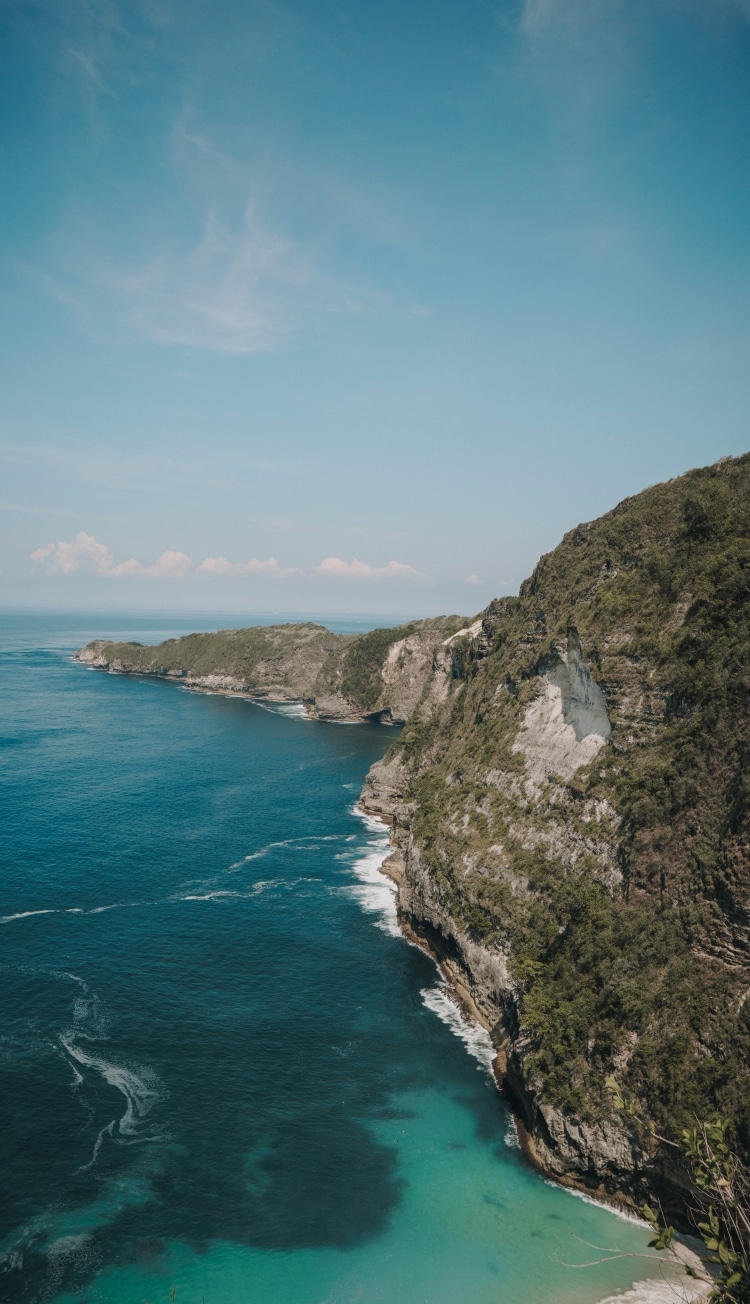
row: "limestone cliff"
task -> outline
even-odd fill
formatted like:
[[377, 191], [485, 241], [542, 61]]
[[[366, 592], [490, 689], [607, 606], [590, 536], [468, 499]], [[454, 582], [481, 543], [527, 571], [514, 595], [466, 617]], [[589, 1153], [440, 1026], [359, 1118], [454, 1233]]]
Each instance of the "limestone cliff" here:
[[376, 718], [391, 723], [404, 723], [422, 696], [428, 679], [433, 694], [440, 692], [441, 673], [438, 666], [445, 661], [444, 649], [463, 622], [459, 617], [448, 616], [414, 622], [395, 628], [377, 629], [362, 635], [341, 635], [313, 623], [248, 628], [185, 636], [153, 646], [95, 640], [77, 653], [78, 661], [111, 673], [149, 675], [178, 680], [192, 689], [247, 695], [252, 698], [303, 702], [312, 717], [348, 721]]
[[603, 1083], [612, 1073], [664, 1135], [717, 1111], [732, 1115], [739, 1146], [750, 1145], [750, 832], [747, 800], [750, 793], [750, 456], [694, 472], [625, 501], [600, 520], [574, 528], [522, 586], [519, 597], [494, 601], [475, 625], [444, 643], [432, 677], [402, 735], [368, 777], [362, 804], [391, 823], [393, 854], [387, 867], [398, 882], [401, 920], [439, 956], [456, 987], [493, 1033], [504, 1083], [525, 1125], [528, 1152], [551, 1173], [601, 1193], [639, 1199], [655, 1190], [675, 1209], [685, 1179], [671, 1152], [613, 1108]]

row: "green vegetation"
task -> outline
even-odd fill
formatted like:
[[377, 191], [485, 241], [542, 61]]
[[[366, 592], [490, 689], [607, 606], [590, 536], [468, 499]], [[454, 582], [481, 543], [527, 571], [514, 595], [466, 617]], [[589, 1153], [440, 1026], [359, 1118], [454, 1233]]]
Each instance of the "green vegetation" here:
[[392, 629], [376, 629], [358, 638], [347, 649], [343, 658], [341, 687], [346, 698], [364, 711], [373, 710], [383, 690], [382, 666], [392, 645], [407, 635], [415, 632], [417, 625], [411, 624]]
[[[429, 673], [435, 647], [464, 623], [460, 617], [449, 616], [417, 621], [393, 628], [377, 629], [363, 635], [335, 634], [322, 626], [311, 623], [258, 627], [190, 635], [151, 647], [135, 643], [94, 642], [83, 650], [82, 658], [123, 673], [148, 674], [199, 681], [213, 677], [213, 685], [260, 695], [291, 697], [313, 702], [323, 699], [326, 713], [355, 715], [382, 710], [395, 719], [406, 719], [417, 703]], [[406, 639], [399, 662], [386, 684], [382, 676], [383, 664], [392, 645]]]
[[[430, 720], [413, 718], [394, 747], [404, 760], [416, 809], [412, 830], [442, 906], [476, 940], [507, 953], [516, 989], [514, 1035], [524, 1037], [526, 1071], [535, 1091], [567, 1112], [592, 1119], [611, 1107], [600, 1083], [615, 1068], [644, 1116], [674, 1136], [700, 1118], [730, 1116], [739, 1148], [750, 1154], [750, 1001], [745, 1000], [750, 982], [750, 455], [692, 473], [628, 499], [602, 519], [571, 531], [556, 550], [543, 558], [517, 597], [494, 602], [484, 615], [490, 649], [466, 660], [461, 687]], [[523, 754], [513, 748], [545, 667], [565, 643], [574, 626], [595, 679], [604, 691], [612, 727], [611, 741], [591, 764], [566, 781], [551, 775], [545, 786], [529, 787]]]
[[[463, 619], [455, 615], [413, 622], [393, 628], [376, 629], [351, 640], [343, 655], [341, 679], [341, 690], [346, 699], [363, 711], [372, 711], [378, 706], [385, 687], [382, 672], [387, 656], [394, 644], [412, 635], [421, 633], [428, 636], [431, 647], [459, 630], [463, 623]], [[403, 653], [407, 657], [414, 655], [408, 649]]]
[[[678, 1153], [686, 1163], [690, 1189], [688, 1208], [691, 1221], [703, 1244], [701, 1255], [705, 1266], [703, 1279], [714, 1284], [708, 1304], [750, 1304], [750, 1173], [731, 1142], [731, 1120], [720, 1116], [708, 1122], [697, 1122], [681, 1132], [679, 1142], [661, 1136], [638, 1114], [635, 1100], [627, 1091], [623, 1091], [615, 1077], [610, 1076], [604, 1084], [616, 1108], [631, 1118], [642, 1131]], [[653, 1231], [650, 1247], [675, 1253], [675, 1228], [668, 1224], [660, 1205], [656, 1210], [646, 1203], [640, 1210]], [[688, 1268], [689, 1275], [698, 1277], [696, 1272]]]

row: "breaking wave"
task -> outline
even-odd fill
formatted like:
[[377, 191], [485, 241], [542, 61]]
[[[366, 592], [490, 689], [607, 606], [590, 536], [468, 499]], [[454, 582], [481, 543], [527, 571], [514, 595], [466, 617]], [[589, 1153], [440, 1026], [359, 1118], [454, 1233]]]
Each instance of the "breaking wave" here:
[[[367, 814], [356, 804], [352, 809], [352, 813], [362, 820], [370, 836], [364, 852], [351, 862], [351, 870], [358, 883], [345, 887], [344, 892], [356, 899], [364, 911], [378, 916], [377, 926], [392, 936], [402, 937], [398, 921], [396, 901], [396, 886], [390, 878], [382, 872], [382, 865], [390, 853], [387, 825]], [[349, 861], [352, 852], [344, 852], [337, 858]]]
[[446, 984], [442, 983], [435, 987], [422, 989], [421, 994], [425, 1006], [440, 1018], [463, 1043], [470, 1054], [484, 1070], [490, 1079], [494, 1082], [493, 1067], [496, 1053], [489, 1034], [480, 1024], [466, 1017], [457, 1004]]

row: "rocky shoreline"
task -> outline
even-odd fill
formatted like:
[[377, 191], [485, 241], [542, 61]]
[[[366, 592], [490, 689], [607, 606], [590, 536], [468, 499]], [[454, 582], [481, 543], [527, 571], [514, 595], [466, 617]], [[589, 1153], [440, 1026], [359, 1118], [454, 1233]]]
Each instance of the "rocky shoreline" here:
[[[380, 867], [380, 872], [396, 886], [397, 917], [400, 930], [406, 940], [429, 955], [452, 994], [464, 1020], [478, 1024], [488, 1032], [496, 1052], [492, 1068], [496, 1087], [511, 1108], [519, 1147], [528, 1163], [547, 1179], [584, 1198], [605, 1206], [621, 1216], [641, 1222], [645, 1233], [647, 1226], [638, 1215], [636, 1203], [630, 1195], [600, 1189], [594, 1190], [573, 1176], [550, 1166], [526, 1123], [526, 1114], [508, 1076], [506, 1047], [497, 1038], [497, 1028], [474, 999], [471, 978], [456, 962], [436, 949], [424, 935], [413, 927], [413, 919], [403, 910], [399, 897], [404, 875], [397, 849], [391, 839], [393, 850]], [[714, 1287], [705, 1278], [705, 1268], [698, 1254], [685, 1241], [675, 1244], [675, 1256], [684, 1267], [673, 1266], [670, 1271], [658, 1278], [643, 1278], [626, 1291], [602, 1300], [599, 1304], [674, 1304], [675, 1298], [682, 1304], [694, 1304], [708, 1297]], [[373, 786], [369, 775], [357, 806], [364, 815], [381, 823], [391, 832], [395, 822], [387, 818], [381, 801], [375, 800], [368, 803], [367, 792]], [[658, 1261], [666, 1268], [670, 1261]], [[644, 1258], [652, 1257], [644, 1252]]]
[[242, 697], [262, 703], [301, 703], [311, 718], [342, 723], [373, 721], [389, 724], [404, 724], [421, 701], [426, 682], [434, 683], [435, 666], [442, 661], [450, 667], [450, 648], [463, 622], [457, 615], [412, 621], [400, 627], [372, 630], [360, 635], [337, 634], [315, 623], [253, 627], [190, 635], [154, 646], [94, 640], [74, 655], [83, 664], [112, 674], [145, 676], [177, 682], [192, 690]]
[[431, 955], [465, 1012], [488, 1030], [496, 1050], [495, 1077], [516, 1118], [521, 1146], [529, 1162], [549, 1179], [627, 1214], [635, 1215], [643, 1202], [657, 1195], [672, 1220], [689, 1232], [683, 1204], [689, 1178], [672, 1151], [658, 1142], [650, 1143], [621, 1115], [586, 1120], [572, 1116], [545, 1100], [526, 1063], [530, 1045], [519, 1031], [519, 992], [510, 974], [508, 955], [498, 948], [480, 944], [442, 905], [433, 877], [426, 868], [410, 827], [416, 810], [406, 797], [406, 777], [399, 758], [387, 758], [371, 767], [359, 803], [364, 812], [388, 825], [392, 851], [381, 869], [396, 884], [398, 920], [405, 935]]

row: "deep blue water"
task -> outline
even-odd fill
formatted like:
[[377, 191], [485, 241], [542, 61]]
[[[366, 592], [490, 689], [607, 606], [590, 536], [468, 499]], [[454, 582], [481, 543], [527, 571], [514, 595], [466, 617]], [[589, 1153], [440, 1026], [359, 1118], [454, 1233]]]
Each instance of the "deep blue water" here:
[[185, 631], [177, 621], [13, 616], [0, 622], [0, 802], [1, 918], [0, 1132], [3, 1142], [0, 1286], [3, 1300], [165, 1301], [176, 1284], [179, 1304], [424, 1300], [436, 1304], [596, 1299], [644, 1274], [642, 1264], [622, 1260], [585, 1271], [560, 1267], [582, 1250], [573, 1238], [643, 1250], [641, 1230], [542, 1182], [521, 1160], [506, 1110], [486, 1071], [487, 1040], [461, 1023], [428, 957], [396, 936], [392, 895], [376, 869], [384, 854], [383, 832], [357, 815], [354, 805], [367, 769], [394, 737], [385, 726], [330, 726], [230, 698], [193, 694], [173, 684], [105, 675], [72, 662], [71, 651], [97, 634], [153, 641]]

